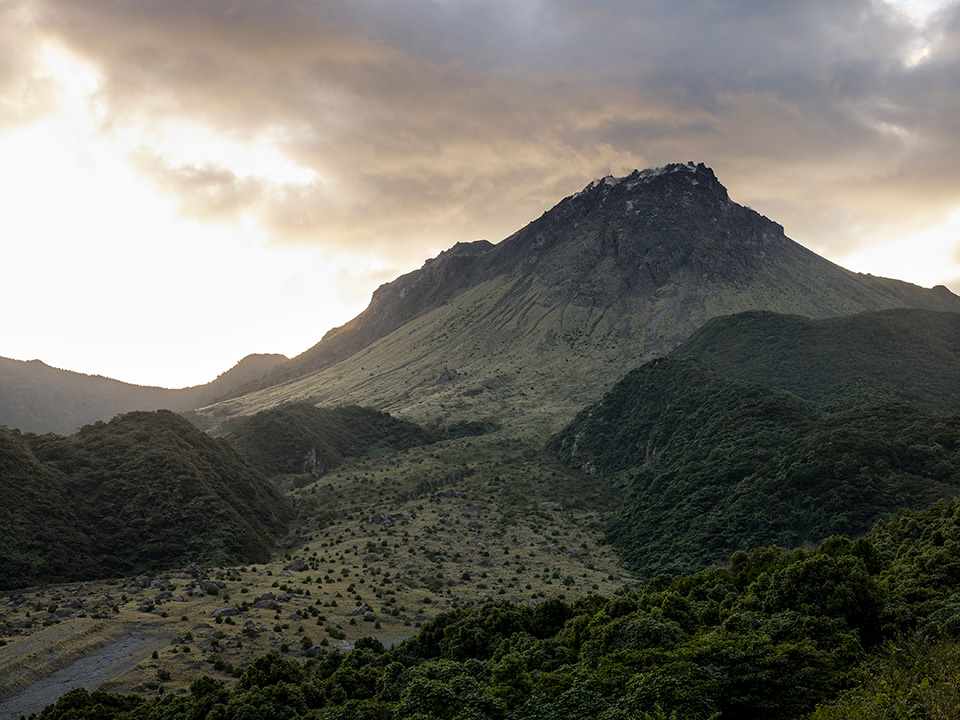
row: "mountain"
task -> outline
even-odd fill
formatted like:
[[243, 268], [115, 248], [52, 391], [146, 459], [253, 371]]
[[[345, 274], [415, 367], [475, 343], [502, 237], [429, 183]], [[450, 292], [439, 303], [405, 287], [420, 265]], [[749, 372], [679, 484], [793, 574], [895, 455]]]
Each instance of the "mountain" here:
[[219, 398], [232, 395], [245, 386], [255, 381], [287, 359], [281, 355], [256, 354], [248, 356], [207, 384], [178, 390], [134, 385], [100, 376], [93, 376], [51, 367], [39, 360], [25, 361], [0, 358], [0, 424], [27, 432], [70, 434], [81, 426], [100, 420], [108, 420], [117, 414], [133, 410], [153, 410], [163, 408], [181, 411], [209, 404]]
[[928, 311], [898, 310], [819, 320], [752, 312], [710, 322], [666, 358], [650, 361], [627, 375], [598, 403], [585, 409], [552, 442], [560, 457], [591, 475], [601, 474], [624, 489], [625, 498], [610, 531], [621, 555], [639, 573], [686, 572], [728, 559], [735, 551], [772, 544], [791, 548], [839, 534], [855, 537], [896, 512], [954, 497], [960, 489], [960, 418], [954, 384], [960, 375], [960, 315]]
[[279, 404], [302, 401], [320, 404], [354, 403], [380, 408], [422, 421], [491, 417], [527, 432], [556, 431], [585, 404], [595, 400], [630, 368], [673, 349], [710, 318], [758, 309], [820, 318], [902, 306], [960, 312], [960, 299], [945, 288], [924, 289], [903, 282], [849, 272], [788, 239], [780, 225], [733, 201], [710, 168], [688, 162], [595, 181], [496, 246], [485, 241], [459, 244], [376, 291], [368, 308], [352, 321], [327, 333], [317, 345], [267, 374], [253, 392], [199, 410], [191, 419], [215, 433], [227, 432], [243, 417]]
[[81, 428], [72, 436], [26, 434], [0, 427], [0, 494], [5, 498], [0, 514], [0, 590], [33, 584], [108, 577], [196, 563], [265, 562], [292, 515], [291, 507], [268, 480], [245, 461], [225, 441], [213, 439], [170, 410], [152, 412], [134, 412]]

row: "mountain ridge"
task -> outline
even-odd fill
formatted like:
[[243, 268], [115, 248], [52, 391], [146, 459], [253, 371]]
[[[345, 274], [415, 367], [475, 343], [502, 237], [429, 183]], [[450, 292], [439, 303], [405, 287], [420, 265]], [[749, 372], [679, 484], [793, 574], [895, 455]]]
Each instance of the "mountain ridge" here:
[[288, 358], [275, 354], [250, 354], [206, 384], [178, 389], [171, 389], [127, 383], [99, 375], [91, 375], [54, 367], [37, 359], [28, 361], [0, 358], [0, 425], [17, 428], [25, 432], [53, 432], [69, 435], [82, 426], [100, 420], [107, 420], [120, 413], [135, 410], [154, 410], [163, 408], [181, 411], [208, 404], [224, 396], [230, 396]]

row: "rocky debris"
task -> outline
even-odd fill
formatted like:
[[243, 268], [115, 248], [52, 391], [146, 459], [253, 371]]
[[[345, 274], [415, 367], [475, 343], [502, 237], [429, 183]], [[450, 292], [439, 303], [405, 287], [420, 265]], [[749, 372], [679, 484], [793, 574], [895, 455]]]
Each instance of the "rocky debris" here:
[[254, 599], [252, 606], [255, 608], [271, 610], [279, 610], [281, 606], [277, 601], [276, 596], [272, 593], [266, 593]]
[[211, 614], [214, 617], [226, 617], [239, 615], [242, 611], [236, 606], [222, 606], [213, 610]]
[[379, 525], [383, 527], [391, 527], [394, 523], [390, 516], [384, 515], [380, 513], [376, 513], [372, 515], [369, 522], [372, 524]]
[[222, 581], [200, 580], [198, 584], [199, 588], [203, 593], [207, 593], [213, 595], [217, 595], [220, 589], [226, 588], [226, 584]]
[[450, 370], [445, 363], [442, 372], [435, 378], [435, 384], [443, 384], [449, 382], [459, 374], [454, 370]]
[[285, 567], [290, 571], [299, 572], [305, 570], [308, 566], [307, 562], [301, 557], [297, 557]]

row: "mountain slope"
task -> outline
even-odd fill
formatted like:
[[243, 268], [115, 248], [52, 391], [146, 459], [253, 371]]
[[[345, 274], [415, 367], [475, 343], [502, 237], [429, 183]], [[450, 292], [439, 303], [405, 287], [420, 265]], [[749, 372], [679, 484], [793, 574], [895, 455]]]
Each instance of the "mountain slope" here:
[[482, 241], [457, 246], [376, 291], [368, 309], [345, 326], [330, 331], [318, 345], [265, 376], [260, 390], [203, 409], [192, 417], [201, 427], [224, 433], [242, 417], [287, 402], [364, 404], [421, 419], [496, 417], [525, 431], [556, 430], [585, 403], [596, 399], [617, 379], [644, 360], [667, 353], [710, 318], [758, 308], [819, 318], [901, 306], [960, 311], [960, 299], [944, 288], [927, 290], [902, 282], [856, 274], [835, 265], [788, 239], [779, 225], [733, 202], [710, 168], [687, 163], [594, 182], [496, 246]]
[[861, 378], [896, 386], [911, 397], [960, 410], [960, 313], [897, 309], [821, 320], [763, 312], [749, 312], [710, 320], [672, 353], [675, 358], [698, 357], [716, 371], [728, 376], [786, 390], [810, 400], [824, 400], [841, 384]]
[[624, 490], [626, 498], [611, 531], [623, 555], [640, 573], [688, 571], [759, 544], [798, 545], [838, 533], [856, 535], [892, 513], [954, 496], [960, 488], [960, 393], [960, 314], [902, 309], [818, 320], [755, 311], [710, 321], [666, 358], [652, 361], [626, 375], [600, 402], [582, 411], [552, 442], [562, 459], [588, 473], [604, 475]]
[[149, 410], [160, 409], [185, 410], [209, 404], [219, 398], [234, 394], [244, 386], [250, 384], [287, 359], [281, 355], [250, 355], [208, 384], [176, 390], [134, 385], [100, 376], [92, 376], [51, 367], [38, 360], [22, 361], [0, 358], [0, 424], [27, 432], [68, 434], [87, 424], [100, 420], [108, 420], [117, 414], [133, 410]]

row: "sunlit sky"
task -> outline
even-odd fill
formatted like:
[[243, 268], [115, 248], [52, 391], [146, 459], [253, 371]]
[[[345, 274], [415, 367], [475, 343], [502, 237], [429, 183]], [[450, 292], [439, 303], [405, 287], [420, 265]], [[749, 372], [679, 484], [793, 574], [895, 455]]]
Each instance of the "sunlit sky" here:
[[374, 289], [459, 241], [500, 240], [595, 178], [690, 159], [711, 166], [734, 198], [784, 225], [787, 235], [846, 268], [960, 291], [960, 0], [806, 0], [788, 3], [771, 0], [359, 0], [341, 3], [297, 0], [0, 0], [0, 355], [143, 384], [177, 387], [207, 382], [251, 352], [278, 352], [292, 357], [364, 309]]

